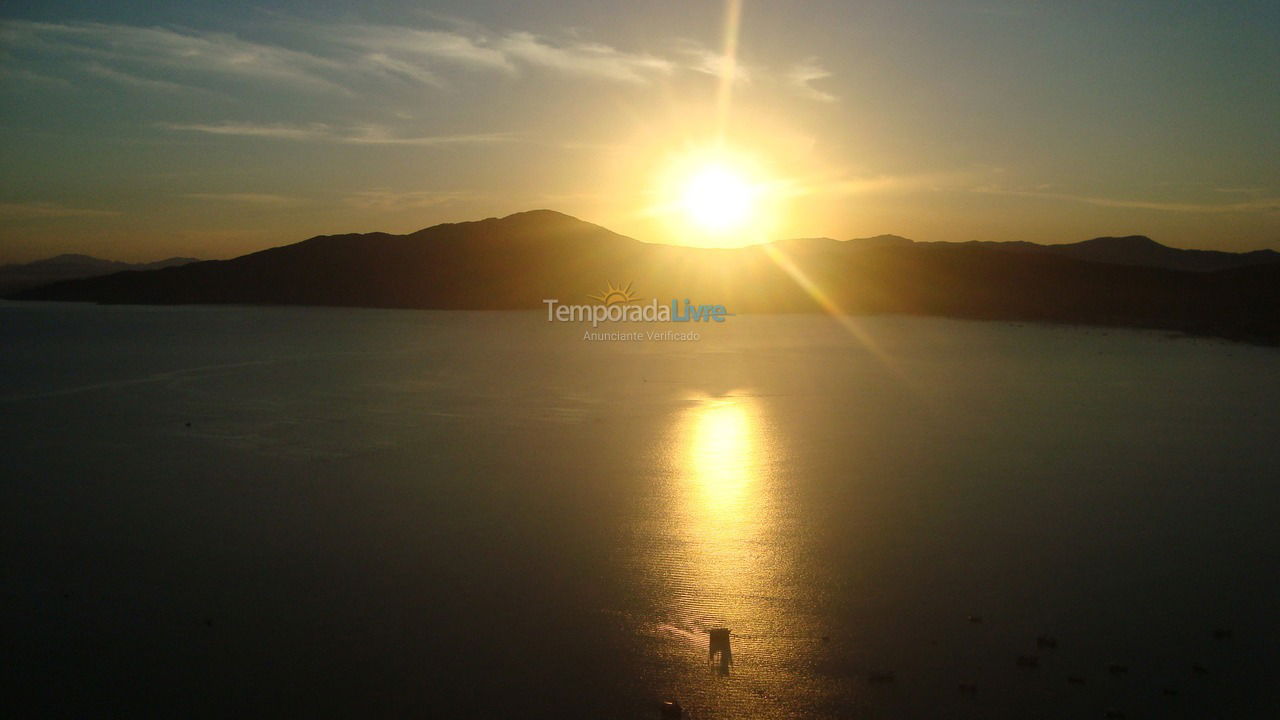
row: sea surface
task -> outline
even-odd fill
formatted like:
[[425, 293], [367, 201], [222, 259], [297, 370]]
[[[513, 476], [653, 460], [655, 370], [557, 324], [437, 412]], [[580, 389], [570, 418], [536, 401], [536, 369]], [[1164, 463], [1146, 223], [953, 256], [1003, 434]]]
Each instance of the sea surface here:
[[[583, 325], [548, 323], [544, 314], [307, 308], [147, 307], [0, 303], [0, 481], [3, 643], [0, 695], [8, 717], [236, 717], [658, 718], [661, 701], [677, 698], [690, 718], [1102, 718], [1110, 708], [1128, 718], [1277, 718], [1280, 705], [1280, 350], [1146, 332], [888, 316], [837, 321], [821, 315], [740, 316], [696, 328], [698, 341], [585, 341]], [[732, 663], [708, 662], [709, 629], [730, 628]]]

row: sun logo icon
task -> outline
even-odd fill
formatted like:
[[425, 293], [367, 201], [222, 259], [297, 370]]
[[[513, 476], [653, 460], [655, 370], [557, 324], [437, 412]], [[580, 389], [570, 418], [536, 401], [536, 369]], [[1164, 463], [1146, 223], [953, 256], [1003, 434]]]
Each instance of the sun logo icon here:
[[591, 299], [595, 300], [607, 306], [618, 304], [624, 304], [638, 301], [639, 297], [632, 295], [632, 283], [629, 283], [624, 287], [620, 285], [615, 286], [612, 282], [608, 282], [605, 290], [598, 295], [587, 296]]

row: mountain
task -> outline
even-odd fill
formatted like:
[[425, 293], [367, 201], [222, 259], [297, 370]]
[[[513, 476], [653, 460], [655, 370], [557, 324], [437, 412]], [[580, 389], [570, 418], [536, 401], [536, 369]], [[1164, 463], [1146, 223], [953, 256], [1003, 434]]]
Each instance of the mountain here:
[[[860, 249], [879, 247], [901, 247], [918, 244], [939, 245], [963, 245], [1000, 251], [1051, 254], [1083, 261], [1196, 272], [1208, 272], [1280, 262], [1280, 253], [1269, 249], [1242, 253], [1174, 248], [1163, 245], [1145, 236], [1101, 237], [1074, 243], [1046, 245], [1022, 241], [1013, 242], [974, 241], [963, 243], [918, 243], [898, 235], [880, 235], [872, 237], [851, 239], [843, 242]], [[802, 238], [781, 242], [806, 245], [839, 242], [830, 238]]]
[[1126, 236], [1122, 237], [1101, 237], [1075, 243], [1044, 245], [1026, 242], [976, 242], [968, 244], [999, 250], [1018, 252], [1040, 252], [1086, 261], [1123, 265], [1161, 268], [1193, 272], [1210, 272], [1276, 262], [1280, 261], [1280, 253], [1268, 249], [1243, 253], [1173, 248], [1158, 243], [1145, 236]]
[[913, 244], [913, 241], [900, 236], [889, 234], [884, 234], [871, 237], [850, 239], [848, 242], [862, 249], [881, 247], [901, 247]]
[[543, 309], [543, 298], [585, 304], [608, 284], [630, 283], [639, 297], [724, 305], [733, 313], [822, 311], [834, 307], [851, 314], [886, 313], [1144, 327], [1280, 344], [1280, 263], [1273, 262], [1215, 271], [1194, 272], [1081, 260], [1054, 252], [999, 249], [978, 243], [916, 243], [896, 237], [850, 241], [810, 238], [732, 249], [695, 248], [644, 243], [559, 213], [540, 209], [501, 218], [436, 226], [406, 235], [379, 233], [324, 236], [223, 261], [208, 261], [150, 271], [127, 271], [101, 277], [61, 282], [17, 293], [17, 299], [167, 304], [182, 303], [294, 304], [441, 309]]
[[149, 270], [195, 262], [194, 258], [175, 257], [155, 262], [134, 264], [108, 260], [80, 254], [65, 254], [23, 264], [0, 265], [0, 296], [58, 281], [97, 276], [128, 270]]

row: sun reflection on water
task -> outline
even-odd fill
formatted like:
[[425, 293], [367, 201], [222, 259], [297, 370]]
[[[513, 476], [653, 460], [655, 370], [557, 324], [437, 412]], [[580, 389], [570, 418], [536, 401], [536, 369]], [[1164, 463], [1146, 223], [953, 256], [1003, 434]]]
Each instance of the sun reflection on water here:
[[707, 653], [709, 629], [723, 627], [732, 629], [735, 661], [741, 659], [743, 644], [776, 624], [778, 609], [772, 601], [777, 570], [774, 554], [776, 521], [771, 480], [771, 440], [757, 400], [749, 395], [697, 397], [675, 424], [678, 440], [674, 449], [676, 464], [671, 491], [671, 545], [667, 559], [672, 577], [672, 630], [688, 645]]
[[728, 528], [726, 521], [731, 521], [743, 511], [753, 489], [759, 452], [754, 407], [749, 404], [749, 397], [709, 398], [695, 406], [686, 421], [689, 430], [687, 447], [684, 452], [688, 478], [698, 494], [702, 510], [708, 521], [721, 531]]

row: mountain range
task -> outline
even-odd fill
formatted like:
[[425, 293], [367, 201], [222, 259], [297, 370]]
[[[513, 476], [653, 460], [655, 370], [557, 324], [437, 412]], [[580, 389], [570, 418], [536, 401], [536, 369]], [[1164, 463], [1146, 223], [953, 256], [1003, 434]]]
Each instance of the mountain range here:
[[197, 262], [195, 258], [176, 257], [149, 263], [129, 263], [103, 259], [81, 254], [64, 254], [27, 263], [0, 266], [0, 297], [28, 288], [36, 287], [58, 281], [105, 275], [128, 270], [149, 270]]
[[1209, 272], [1276, 262], [1280, 261], [1280, 253], [1269, 249], [1240, 253], [1206, 250], [1170, 248], [1141, 235], [1120, 237], [1102, 237], [1074, 243], [1044, 245], [1027, 242], [973, 242], [965, 244], [1003, 251], [1045, 253], [1080, 260], [1132, 266], [1154, 267], [1195, 272]]
[[14, 293], [16, 299], [161, 304], [213, 303], [318, 305], [442, 309], [542, 309], [544, 298], [583, 304], [610, 284], [629, 284], [639, 297], [721, 304], [734, 313], [839, 311], [852, 314], [888, 313], [1141, 327], [1280, 344], [1280, 255], [1271, 251], [1236, 253], [1171, 249], [1143, 237], [1102, 238], [1066, 245], [1019, 243], [921, 243], [894, 236], [854, 239], [805, 238], [731, 249], [699, 248], [644, 243], [552, 210], [536, 210], [499, 218], [439, 225], [405, 235], [374, 233], [323, 236], [234, 258], [58, 282]]

